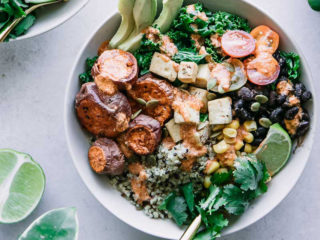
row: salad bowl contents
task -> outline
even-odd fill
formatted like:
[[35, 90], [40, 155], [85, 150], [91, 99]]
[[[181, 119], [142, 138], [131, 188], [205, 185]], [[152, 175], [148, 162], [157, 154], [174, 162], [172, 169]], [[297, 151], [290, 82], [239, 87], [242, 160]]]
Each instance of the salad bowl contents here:
[[[68, 113], [73, 114], [67, 122], [67, 128], [74, 125], [75, 118], [90, 137], [90, 146], [82, 142], [77, 149], [87, 148], [87, 158], [76, 164], [81, 174], [91, 168], [90, 183], [98, 182], [99, 191], [91, 189], [106, 207], [126, 221], [125, 213], [113, 209], [116, 205], [104, 198], [117, 199], [123, 207], [126, 203], [112, 196], [117, 193], [107, 186], [106, 181], [116, 189], [140, 211], [128, 223], [157, 236], [174, 239], [181, 237], [184, 226], [192, 225], [181, 239], [216, 239], [226, 227], [225, 232], [232, 232], [244, 227], [263, 216], [285, 197], [288, 192], [275, 196], [275, 192], [285, 188], [281, 183], [288, 168], [299, 174], [305, 164], [297, 163], [297, 157], [305, 147], [298, 148], [303, 142], [311, 144], [311, 136], [308, 132], [313, 125], [312, 106], [312, 94], [309, 89], [310, 83], [304, 84], [305, 70], [300, 67], [303, 63], [297, 53], [282, 50], [282, 39], [289, 39], [271, 23], [251, 23], [244, 18], [226, 11], [218, 2], [211, 4], [207, 0], [202, 3], [178, 0], [163, 0], [161, 15], [156, 15], [157, 1], [131, 0], [119, 0], [119, 10], [122, 21], [115, 35], [105, 38], [99, 36], [98, 56], [81, 55], [81, 60], [88, 56], [86, 71], [80, 75], [81, 89], [72, 82], [72, 91], [68, 92]], [[261, 207], [264, 201], [266, 211], [251, 208], [252, 204]], [[136, 223], [134, 219], [142, 221], [149, 230]], [[82, 137], [78, 127], [77, 132], [71, 139]], [[180, 228], [173, 228], [169, 221], [176, 223]], [[141, 212], [153, 219], [164, 220], [147, 220]], [[240, 1], [241, 9], [248, 5]], [[98, 174], [106, 177], [96, 180]], [[75, 81], [74, 76], [80, 72], [75, 72], [71, 80]], [[235, 5], [240, 4], [230, 0]]]

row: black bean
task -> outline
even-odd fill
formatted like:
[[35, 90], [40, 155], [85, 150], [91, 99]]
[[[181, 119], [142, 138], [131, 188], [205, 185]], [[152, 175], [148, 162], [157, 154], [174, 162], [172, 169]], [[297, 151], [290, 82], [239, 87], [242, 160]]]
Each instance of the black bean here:
[[271, 107], [276, 105], [277, 99], [277, 93], [275, 91], [271, 91], [269, 95], [269, 106], [271, 106]]
[[270, 120], [274, 123], [280, 122], [282, 118], [284, 110], [280, 107], [279, 107], [275, 109], [271, 112], [270, 116]]
[[262, 138], [255, 138], [253, 142], [250, 144], [254, 146], [259, 146], [264, 139]]
[[312, 97], [312, 95], [310, 91], [307, 91], [303, 92], [303, 93], [301, 97], [302, 104], [303, 103], [304, 103], [311, 99]]
[[238, 96], [245, 101], [252, 101], [254, 97], [253, 93], [250, 89], [246, 87], [242, 87], [238, 92]]
[[236, 109], [236, 114], [243, 120], [253, 120], [254, 118], [252, 114], [244, 108], [238, 108], [240, 109]]
[[299, 111], [299, 107], [294, 107], [290, 108], [290, 109], [286, 111], [285, 115], [285, 119], [290, 120], [294, 119], [294, 118]]
[[295, 84], [295, 93], [296, 97], [298, 97], [300, 99], [304, 91], [306, 90], [304, 85], [302, 83], [299, 83]]
[[309, 130], [310, 126], [310, 122], [308, 121], [303, 121], [299, 124], [296, 134], [299, 137], [305, 135], [308, 130]]
[[280, 55], [280, 51], [276, 51], [273, 55], [276, 60], [278, 61], [280, 68], [280, 76], [287, 76], [287, 70], [286, 63], [286, 59]]
[[241, 99], [240, 99], [234, 103], [234, 107], [235, 109], [239, 109], [243, 108], [245, 104], [243, 100]]
[[302, 120], [309, 121], [310, 121], [310, 115], [309, 114], [305, 109], [302, 114]]
[[278, 95], [277, 99], [277, 103], [278, 105], [282, 105], [286, 100], [287, 96], [283, 95]]
[[266, 135], [268, 131], [266, 128], [262, 127], [259, 126], [256, 131], [253, 132], [254, 137], [257, 138], [264, 138]]

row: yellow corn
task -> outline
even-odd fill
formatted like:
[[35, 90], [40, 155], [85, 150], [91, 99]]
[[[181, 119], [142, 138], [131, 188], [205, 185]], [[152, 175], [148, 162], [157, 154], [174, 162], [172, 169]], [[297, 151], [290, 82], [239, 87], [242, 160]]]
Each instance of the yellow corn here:
[[235, 144], [235, 150], [239, 151], [244, 145], [244, 142], [241, 140], [237, 140]]
[[218, 154], [220, 154], [224, 153], [229, 149], [230, 145], [228, 144], [223, 140], [221, 141], [217, 144], [213, 146], [213, 150]]
[[217, 124], [219, 125], [214, 125], [212, 129], [214, 131], [222, 130], [225, 126], [224, 124]]
[[244, 141], [248, 143], [252, 143], [254, 139], [254, 137], [252, 133], [249, 133], [244, 136]]
[[205, 188], [209, 188], [211, 184], [211, 180], [210, 176], [206, 176], [204, 179], [204, 186]]
[[224, 141], [229, 144], [235, 144], [237, 140], [238, 139], [234, 138], [224, 137]]
[[237, 135], [237, 130], [232, 128], [224, 128], [223, 130], [223, 134], [227, 137], [231, 138], [235, 138]]
[[254, 121], [245, 121], [243, 125], [246, 131], [250, 132], [258, 130], [257, 129], [257, 123]]
[[219, 162], [218, 162], [214, 160], [210, 161], [208, 161], [208, 162], [205, 169], [205, 174], [211, 175], [209, 174], [211, 174], [220, 168], [220, 166]]
[[240, 127], [240, 123], [238, 119], [237, 119], [235, 120], [234, 120], [229, 124], [225, 127], [229, 128], [238, 129]]
[[252, 146], [249, 144], [245, 144], [244, 152], [245, 151], [247, 153], [252, 153]]

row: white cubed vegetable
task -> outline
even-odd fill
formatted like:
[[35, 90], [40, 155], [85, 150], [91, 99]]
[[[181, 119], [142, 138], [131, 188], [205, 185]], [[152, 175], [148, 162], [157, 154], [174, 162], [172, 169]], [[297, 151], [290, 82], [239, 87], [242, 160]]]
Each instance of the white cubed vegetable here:
[[207, 122], [203, 122], [198, 125], [198, 131], [200, 136], [200, 140], [203, 145], [207, 140], [208, 140], [210, 135], [211, 135], [211, 128], [209, 122], [210, 121], [205, 121]]
[[189, 89], [189, 93], [194, 96], [198, 99], [203, 103], [203, 107], [200, 110], [201, 113], [206, 113], [208, 110], [208, 101], [207, 97], [208, 91], [203, 89], [194, 87], [190, 87]]
[[230, 97], [227, 97], [218, 99], [208, 102], [209, 120], [210, 124], [228, 124], [232, 122], [232, 106], [231, 108], [232, 101]]
[[150, 67], [150, 72], [154, 73], [162, 77], [167, 79], [172, 82], [176, 80], [177, 76], [177, 71], [176, 73], [175, 65], [176, 63], [171, 60], [166, 56], [157, 52], [155, 52], [152, 59]]
[[198, 67], [198, 71], [195, 83], [193, 84], [196, 86], [202, 88], [207, 89], [207, 82], [209, 81], [211, 74], [209, 67], [209, 64], [200, 64]]
[[179, 66], [178, 78], [181, 82], [186, 83], [193, 83], [196, 81], [196, 77], [198, 72], [198, 67], [196, 63], [192, 62], [181, 62]]
[[164, 125], [166, 126], [166, 127], [171, 137], [175, 143], [176, 143], [182, 140], [181, 138], [180, 131], [180, 125], [175, 123], [174, 119], [172, 119]]
[[174, 117], [175, 123], [179, 124], [182, 123], [193, 123], [198, 124], [200, 121], [200, 111], [197, 111], [187, 104], [185, 104], [184, 108], [183, 106], [183, 111], [184, 111], [183, 115], [176, 111], [174, 113]]

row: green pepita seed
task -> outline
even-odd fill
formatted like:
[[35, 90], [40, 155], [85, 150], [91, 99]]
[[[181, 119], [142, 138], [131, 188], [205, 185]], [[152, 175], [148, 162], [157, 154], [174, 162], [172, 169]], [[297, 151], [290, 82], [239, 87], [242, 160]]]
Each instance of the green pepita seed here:
[[259, 121], [259, 123], [262, 127], [269, 128], [272, 124], [271, 120], [268, 118], [260, 118]]
[[269, 101], [267, 100], [269, 100], [267, 96], [261, 95], [256, 95], [255, 98], [255, 100], [262, 104], [263, 104], [267, 102]]
[[153, 99], [149, 101], [148, 101], [146, 105], [147, 108], [152, 108], [156, 107], [159, 103], [159, 100]]
[[217, 137], [223, 133], [220, 131], [218, 132], [216, 132], [211, 135], [210, 138], [213, 139]]
[[207, 83], [207, 89], [210, 90], [216, 86], [217, 80], [216, 78], [210, 78], [208, 82]]
[[188, 89], [188, 87], [189, 85], [185, 83], [180, 86], [178, 87], [181, 89], [186, 89], [184, 90]]
[[133, 114], [132, 113], [131, 119], [134, 120], [142, 111], [142, 109], [139, 110]]
[[144, 105], [148, 104], [147, 103], [144, 99], [140, 98], [136, 98], [136, 100], [139, 104]]
[[254, 102], [251, 106], [251, 110], [252, 112], [256, 112], [259, 111], [260, 107], [261, 106], [259, 102]]
[[217, 95], [216, 97], [216, 94], [210, 92], [210, 93], [207, 94], [207, 98], [209, 102], [210, 101], [216, 99]]

